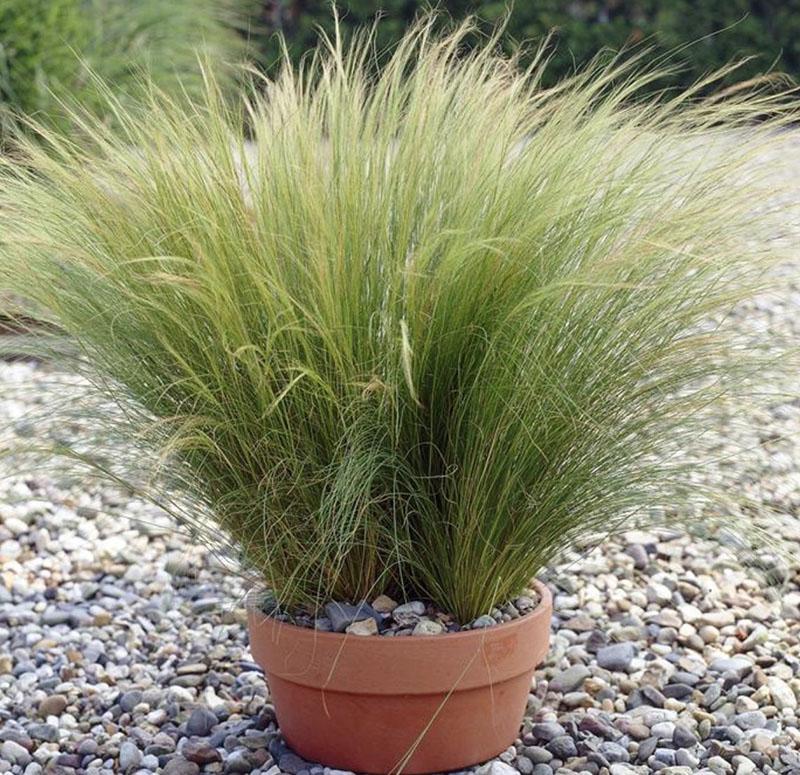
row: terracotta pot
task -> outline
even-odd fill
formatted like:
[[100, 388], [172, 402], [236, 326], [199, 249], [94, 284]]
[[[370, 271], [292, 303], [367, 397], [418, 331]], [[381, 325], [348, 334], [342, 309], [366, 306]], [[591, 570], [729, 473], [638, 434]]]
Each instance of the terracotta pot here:
[[553, 599], [544, 585], [536, 583], [542, 600], [534, 611], [518, 619], [492, 628], [441, 635], [396, 638], [323, 633], [278, 622], [252, 609], [249, 614], [250, 646], [255, 659], [264, 669], [280, 727], [288, 745], [306, 759], [340, 769], [371, 773], [426, 773], [460, 769], [491, 758], [511, 745], [518, 734], [534, 670], [548, 650]]

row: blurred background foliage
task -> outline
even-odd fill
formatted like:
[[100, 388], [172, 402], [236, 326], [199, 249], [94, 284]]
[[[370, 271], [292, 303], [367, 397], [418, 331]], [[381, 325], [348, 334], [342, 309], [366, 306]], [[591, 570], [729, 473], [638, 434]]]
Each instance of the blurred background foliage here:
[[64, 122], [59, 99], [76, 100], [91, 110], [102, 110], [106, 103], [96, 77], [111, 85], [118, 99], [135, 96], [145, 69], [158, 87], [173, 95], [199, 95], [203, 87], [200, 60], [210, 63], [222, 84], [230, 83], [235, 70], [232, 66], [248, 57], [249, 26], [261, 9], [254, 0], [0, 0], [0, 108], [7, 123], [13, 113], [24, 113], [59, 124]]
[[[0, 111], [31, 114], [63, 122], [54, 94], [77, 99], [92, 110], [105, 104], [90, 70], [110, 84], [119, 98], [135, 94], [143, 68], [149, 69], [157, 86], [173, 94], [196, 94], [202, 83], [198, 56], [211, 64], [224, 85], [232, 83], [233, 64], [250, 58], [269, 72], [281, 59], [277, 32], [285, 35], [292, 58], [297, 60], [318, 41], [320, 29], [333, 32], [333, 16], [329, 0], [0, 0]], [[739, 80], [771, 69], [800, 75], [800, 0], [518, 0], [511, 10], [504, 42], [509, 51], [522, 41], [538, 41], [551, 33], [552, 59], [547, 78], [550, 83], [590, 60], [599, 50], [646, 44], [663, 53], [684, 46], [677, 59], [684, 65], [672, 82], [682, 86], [735, 58], [754, 57], [733, 76]], [[431, 4], [414, 0], [339, 0], [343, 34], [382, 16], [377, 42], [383, 50], [390, 48], [413, 18]], [[508, 2], [457, 0], [436, 5], [455, 19], [473, 13], [489, 27], [508, 14]]]
[[[603, 48], [618, 49], [638, 44], [649, 44], [664, 53], [692, 43], [677, 57], [684, 66], [674, 83], [687, 85], [705, 73], [738, 58], [753, 57], [737, 74], [737, 80], [775, 69], [795, 76], [800, 74], [800, 0], [518, 0], [512, 6], [505, 39], [508, 50], [521, 41], [538, 41], [552, 32], [552, 59], [548, 76], [551, 82], [581, 66]], [[264, 5], [261, 15], [262, 29], [283, 31], [295, 59], [316, 43], [318, 26], [329, 32], [333, 29], [329, 3], [324, 0], [272, 0]], [[384, 0], [378, 3], [365, 0], [343, 0], [338, 3], [345, 33], [373, 20], [379, 10], [385, 18], [379, 30], [379, 43], [390, 47], [417, 13], [429, 7], [428, 3], [411, 0]], [[482, 2], [478, 0], [457, 0], [437, 5], [456, 19], [472, 13], [491, 25], [502, 19], [509, 9], [509, 2]], [[276, 38], [262, 35], [260, 48], [267, 66], [278, 60], [279, 48]]]

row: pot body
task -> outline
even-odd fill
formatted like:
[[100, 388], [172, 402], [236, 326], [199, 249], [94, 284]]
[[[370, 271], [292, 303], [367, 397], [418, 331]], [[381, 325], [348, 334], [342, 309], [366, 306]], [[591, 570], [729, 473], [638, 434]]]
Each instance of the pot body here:
[[427, 773], [461, 769], [493, 757], [511, 745], [518, 734], [534, 670], [548, 651], [552, 604], [550, 592], [543, 584], [536, 584], [541, 600], [535, 611], [510, 622], [485, 629], [440, 635], [397, 638], [326, 633], [277, 622], [252, 609], [249, 613], [250, 646], [255, 660], [264, 668], [282, 733], [288, 744], [302, 757], [334, 768], [369, 773]]

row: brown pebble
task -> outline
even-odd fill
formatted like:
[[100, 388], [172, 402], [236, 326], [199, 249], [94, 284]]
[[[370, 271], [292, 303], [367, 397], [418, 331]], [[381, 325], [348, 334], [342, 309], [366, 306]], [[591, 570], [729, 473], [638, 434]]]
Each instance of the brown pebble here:
[[758, 667], [754, 669], [752, 677], [752, 685], [757, 689], [761, 688], [767, 684], [767, 677], [763, 670]]
[[649, 728], [643, 724], [632, 723], [625, 725], [625, 729], [623, 731], [630, 737], [635, 740], [643, 740], [648, 738], [651, 734]]
[[386, 595], [380, 594], [372, 603], [372, 608], [379, 613], [391, 613], [398, 604], [392, 599]]
[[704, 647], [705, 643], [701, 636], [695, 634], [688, 637], [686, 642], [686, 646], [691, 649], [698, 652], [703, 652]]
[[39, 705], [39, 713], [42, 717], [53, 716], [59, 716], [64, 712], [68, 704], [67, 699], [62, 695], [51, 695], [42, 700]]
[[370, 618], [365, 620], [354, 622], [347, 627], [345, 631], [347, 634], [359, 636], [370, 636], [378, 634], [378, 629], [376, 621], [372, 618]]
[[218, 751], [210, 746], [205, 742], [201, 741], [189, 740], [183, 747], [181, 753], [184, 758], [199, 765], [205, 765], [214, 762], [221, 761], [221, 757]]

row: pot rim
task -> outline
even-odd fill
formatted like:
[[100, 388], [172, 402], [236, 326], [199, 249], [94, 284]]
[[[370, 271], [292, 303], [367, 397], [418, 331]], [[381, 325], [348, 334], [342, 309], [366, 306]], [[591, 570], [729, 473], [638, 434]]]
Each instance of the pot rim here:
[[535, 578], [531, 583], [539, 595], [539, 602], [533, 610], [515, 619], [484, 628], [439, 634], [397, 638], [378, 635], [364, 636], [335, 632], [322, 631], [277, 620], [262, 612], [258, 608], [247, 605], [248, 618], [270, 626], [278, 631], [285, 631], [287, 635], [296, 633], [305, 637], [312, 635], [321, 642], [342, 643], [350, 639], [355, 639], [360, 643], [368, 644], [373, 641], [375, 648], [379, 643], [381, 648], [406, 648], [415, 642], [423, 642], [428, 645], [439, 641], [452, 644], [456, 641], [499, 634], [505, 634], [531, 623], [533, 619], [540, 618], [552, 610], [552, 594], [545, 583]]

